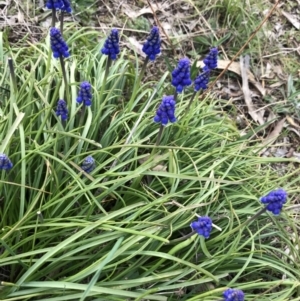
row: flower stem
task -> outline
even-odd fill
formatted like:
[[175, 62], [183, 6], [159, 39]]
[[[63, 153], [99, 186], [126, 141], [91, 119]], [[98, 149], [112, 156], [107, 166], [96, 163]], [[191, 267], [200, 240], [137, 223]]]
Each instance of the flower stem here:
[[52, 18], [51, 27], [55, 27], [56, 16], [56, 12], [55, 8], [52, 8]]
[[185, 114], [187, 114], [187, 112], [188, 112], [193, 101], [197, 93], [198, 92], [194, 91], [189, 101], [188, 105], [186, 109]]
[[60, 28], [61, 34], [63, 34], [64, 24], [64, 11], [61, 11], [60, 20]]
[[157, 147], [160, 143], [160, 142], [164, 128], [164, 127], [161, 123], [159, 130], [156, 142], [155, 146], [156, 145]]

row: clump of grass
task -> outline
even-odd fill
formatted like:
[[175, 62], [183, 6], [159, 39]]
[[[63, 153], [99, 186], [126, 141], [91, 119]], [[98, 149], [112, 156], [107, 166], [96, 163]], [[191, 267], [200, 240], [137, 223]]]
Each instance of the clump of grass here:
[[[156, 119], [164, 128], [163, 134], [153, 120], [156, 110], [171, 82], [170, 73], [161, 74], [156, 82], [143, 82], [140, 77], [147, 64], [140, 66], [137, 58], [135, 62], [127, 60], [125, 48], [115, 57], [107, 58], [103, 50], [104, 40], [98, 46], [96, 42], [98, 33], [93, 31], [72, 32], [72, 28], [65, 28], [64, 33], [72, 57], [63, 62], [53, 59], [48, 43], [43, 41], [26, 49], [15, 49], [5, 44], [0, 52], [9, 54], [15, 67], [14, 72], [4, 68], [0, 81], [10, 86], [10, 99], [1, 106], [3, 120], [0, 124], [2, 136], [1, 153], [9, 150], [9, 158], [13, 164], [9, 170], [2, 172], [0, 182], [1, 243], [0, 266], [2, 278], [1, 300], [177, 300], [183, 291], [183, 300], [217, 300], [243, 294], [249, 299], [259, 296], [259, 300], [285, 300], [299, 295], [299, 255], [287, 229], [296, 232], [297, 226], [290, 211], [283, 211], [279, 217], [264, 213], [265, 209], [255, 216], [263, 206], [258, 198], [277, 187], [284, 187], [292, 195], [296, 190], [290, 174], [280, 177], [269, 165], [274, 162], [291, 162], [283, 158], [261, 158], [256, 155], [259, 146], [242, 137], [234, 124], [211, 95], [207, 94], [201, 102], [196, 98], [187, 112], [193, 89], [188, 87], [177, 96], [176, 107], [177, 121], [173, 120], [175, 105], [172, 101], [172, 113], [167, 110], [171, 125]], [[63, 125], [61, 115], [57, 116], [57, 102], [65, 93], [69, 95], [67, 119]], [[192, 233], [189, 225], [199, 216], [209, 216], [213, 224], [208, 233], [202, 224], [193, 224], [200, 235]], [[82, 102], [78, 101], [79, 84], [87, 80], [93, 93], [86, 95], [84, 91], [80, 95]], [[90, 102], [86, 114], [81, 114], [86, 96]], [[86, 43], [84, 53], [79, 49], [83, 39]], [[160, 132], [160, 143], [155, 143]]]

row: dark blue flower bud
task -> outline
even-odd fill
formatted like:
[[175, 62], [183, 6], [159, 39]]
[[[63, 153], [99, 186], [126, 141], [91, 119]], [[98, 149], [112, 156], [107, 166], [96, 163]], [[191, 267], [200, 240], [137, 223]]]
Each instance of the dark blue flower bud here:
[[283, 189], [278, 189], [270, 192], [265, 196], [264, 196], [260, 199], [263, 204], [267, 204], [266, 208], [267, 210], [272, 212], [274, 215], [278, 215], [280, 213], [283, 206], [283, 204], [285, 204], [287, 200], [287, 192]]
[[95, 167], [95, 162], [94, 158], [90, 155], [86, 157], [83, 162], [81, 166], [82, 169], [87, 173], [89, 173], [93, 171]]
[[120, 52], [119, 45], [119, 41], [118, 30], [116, 29], [112, 29], [110, 34], [107, 38], [103, 47], [101, 50], [102, 54], [108, 55], [112, 60], [115, 60], [117, 56]]
[[63, 8], [62, 6], [61, 10], [68, 12], [66, 13], [71, 13], [72, 11], [70, 0], [62, 0], [63, 4]]
[[62, 121], [63, 120], [67, 120], [68, 116], [68, 110], [66, 102], [62, 99], [60, 101], [59, 99], [57, 105], [56, 114], [57, 116], [61, 116]]
[[159, 54], [160, 53], [160, 49], [161, 41], [158, 27], [154, 26], [151, 31], [149, 36], [148, 36], [147, 40], [143, 46], [142, 51], [148, 56], [151, 61], [154, 61], [158, 53]]
[[3, 154], [0, 154], [0, 170], [10, 170], [13, 166], [12, 162], [10, 160], [7, 156], [8, 155]]
[[229, 288], [223, 292], [224, 301], [244, 301], [244, 294], [242, 290], [237, 289], [233, 289]]
[[205, 58], [203, 61], [205, 66], [203, 67], [203, 71], [209, 71], [216, 68], [217, 66], [218, 53], [218, 49], [216, 48], [211, 48], [209, 53]]
[[177, 89], [175, 90], [179, 93], [181, 93], [185, 87], [191, 85], [192, 82], [190, 76], [190, 63], [189, 59], [185, 58], [181, 59], [180, 59], [177, 67], [172, 73], [172, 85]]
[[160, 123], [164, 126], [167, 125], [168, 121], [169, 121], [172, 123], [176, 122], [175, 111], [175, 107], [176, 103], [173, 95], [169, 95], [171, 96], [164, 96], [160, 105], [156, 112], [156, 114], [154, 118], [154, 122], [159, 123]]
[[212, 230], [212, 221], [209, 217], [205, 216], [203, 217], [199, 217], [197, 221], [192, 222], [190, 225], [192, 229], [200, 235], [204, 236], [205, 238], [209, 238], [211, 230]]
[[47, 8], [50, 9], [63, 9], [61, 8], [65, 5], [64, 4], [63, 0], [47, 0], [46, 5]]
[[197, 76], [194, 82], [194, 89], [195, 91], [199, 91], [200, 89], [204, 90], [207, 89], [207, 84], [208, 86], [210, 72], [208, 71], [204, 72], [201, 73], [201, 74]]
[[51, 48], [53, 52], [53, 56], [56, 58], [63, 57], [67, 58], [70, 56], [68, 47], [61, 34], [60, 30], [54, 27], [50, 29], [50, 38]]
[[77, 99], [76, 100], [80, 105], [83, 101], [83, 104], [86, 106], [91, 106], [92, 102], [92, 95], [91, 90], [92, 88], [90, 83], [86, 81], [85, 81], [81, 83]]

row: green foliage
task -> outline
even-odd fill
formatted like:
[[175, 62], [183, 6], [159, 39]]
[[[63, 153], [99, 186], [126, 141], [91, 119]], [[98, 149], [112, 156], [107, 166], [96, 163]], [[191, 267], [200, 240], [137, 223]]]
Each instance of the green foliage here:
[[[0, 41], [0, 54], [6, 63], [9, 56], [14, 60], [17, 79], [16, 91], [5, 64], [0, 76], [1, 86], [10, 88], [9, 99], [3, 98], [1, 109], [1, 152], [7, 153], [15, 165], [9, 173], [2, 172], [0, 182], [1, 251], [0, 256], [0, 268], [2, 281], [1, 300], [179, 300], [219, 300], [226, 287], [237, 287], [245, 291], [248, 300], [256, 298], [260, 300], [299, 300], [299, 240], [292, 241], [288, 230], [297, 233], [292, 211], [285, 211], [279, 218], [264, 214], [249, 225], [242, 225], [262, 207], [258, 198], [271, 189], [281, 186], [292, 192], [295, 181], [289, 174], [279, 177], [271, 163], [288, 162], [292, 160], [276, 158], [260, 158], [257, 154], [259, 144], [249, 144], [216, 101], [209, 95], [202, 101], [195, 101], [190, 112], [184, 114], [191, 93], [178, 97], [177, 112], [178, 122], [165, 128], [160, 146], [154, 146], [159, 128], [153, 121], [154, 112], [170, 83], [170, 74], [157, 74], [158, 82], [141, 82], [139, 78], [140, 66], [138, 58], [133, 62], [127, 59], [125, 49], [109, 70], [106, 78], [106, 58], [100, 54], [101, 45], [95, 44], [97, 33], [83, 29], [75, 32], [71, 27], [64, 30], [73, 57], [66, 61], [68, 87], [63, 81], [60, 62], [52, 58], [48, 41], [20, 49], [14, 49]], [[215, 228], [207, 241], [196, 235], [183, 239], [190, 232], [189, 225], [196, 215], [209, 215], [220, 230]], [[88, 109], [80, 126], [82, 115], [76, 101], [79, 82], [88, 80], [93, 86], [93, 105]], [[54, 113], [57, 100], [64, 97], [65, 91], [71, 117], [65, 127]], [[82, 174], [80, 164], [87, 155], [92, 155], [97, 162], [96, 169], [89, 175]]]

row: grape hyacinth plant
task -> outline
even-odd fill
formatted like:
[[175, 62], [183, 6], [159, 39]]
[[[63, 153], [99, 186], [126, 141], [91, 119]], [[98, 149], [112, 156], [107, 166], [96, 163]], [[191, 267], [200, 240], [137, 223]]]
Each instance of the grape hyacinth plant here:
[[61, 116], [61, 118], [63, 121], [67, 120], [68, 116], [68, 110], [67, 105], [65, 101], [66, 100], [60, 99], [57, 104], [56, 113], [57, 116]]
[[287, 193], [284, 189], [280, 188], [279, 189], [271, 191], [265, 196], [261, 197], [261, 202], [266, 205], [265, 209], [271, 212], [275, 215], [279, 215], [282, 209], [284, 203], [285, 204], [287, 201]]
[[142, 50], [147, 56], [151, 61], [154, 61], [156, 57], [161, 51], [160, 49], [161, 45], [161, 41], [158, 27], [154, 26], [151, 31], [147, 39], [142, 48]]
[[86, 157], [82, 163], [81, 167], [86, 173], [90, 173], [94, 170], [95, 166], [95, 162], [94, 158], [90, 155]]
[[52, 48], [54, 58], [63, 58], [61, 57], [67, 58], [70, 56], [69, 49], [67, 45], [62, 36], [61, 32], [58, 28], [52, 27], [50, 30], [50, 36], [51, 50]]
[[175, 97], [176, 98], [177, 93], [182, 93], [185, 87], [189, 86], [192, 82], [190, 76], [190, 62], [188, 58], [182, 58], [184, 59], [180, 59], [177, 68], [176, 67], [172, 73], [172, 85], [176, 88], [176, 92]]
[[63, 2], [63, 8], [62, 6], [61, 10], [66, 12], [68, 13], [71, 13], [72, 11], [70, 0], [62, 0]]
[[120, 52], [119, 43], [119, 37], [118, 30], [116, 29], [112, 29], [111, 32], [107, 38], [103, 47], [101, 50], [102, 54], [107, 55], [111, 60], [115, 60]]
[[201, 89], [203, 90], [207, 89], [207, 86], [209, 82], [209, 77], [210, 73], [209, 71], [205, 71], [201, 73], [196, 77], [196, 78], [194, 82], [194, 91], [197, 92]]
[[65, 5], [63, 0], [47, 0], [46, 5], [47, 8], [50, 9], [56, 9], [54, 10], [62, 9], [64, 6]]
[[82, 102], [83, 104], [83, 105], [87, 107], [91, 106], [92, 102], [92, 95], [91, 90], [92, 88], [90, 83], [86, 81], [85, 81], [80, 84], [80, 88], [79, 91], [78, 96], [76, 99], [77, 103], [81, 104]]
[[160, 105], [156, 112], [156, 114], [154, 118], [154, 122], [159, 123], [161, 123], [161, 125], [166, 126], [168, 122], [174, 123], [175, 121], [176, 123], [175, 111], [175, 107], [176, 103], [173, 95], [169, 95], [171, 96], [164, 96]]
[[243, 291], [238, 289], [233, 289], [229, 288], [223, 292], [223, 297], [224, 297], [223, 301], [244, 301], [244, 293]]
[[202, 217], [198, 217], [198, 219], [197, 221], [193, 221], [190, 225], [193, 231], [194, 231], [205, 238], [209, 238], [212, 228], [212, 221], [210, 217], [206, 216]]
[[205, 58], [203, 61], [204, 65], [203, 69], [204, 73], [206, 71], [210, 71], [216, 68], [217, 68], [218, 50], [216, 47], [212, 47], [214, 48], [211, 48], [209, 53]]
[[8, 171], [9, 170], [13, 167], [13, 163], [10, 160], [7, 155], [3, 154], [0, 154], [0, 170], [4, 170]]

